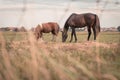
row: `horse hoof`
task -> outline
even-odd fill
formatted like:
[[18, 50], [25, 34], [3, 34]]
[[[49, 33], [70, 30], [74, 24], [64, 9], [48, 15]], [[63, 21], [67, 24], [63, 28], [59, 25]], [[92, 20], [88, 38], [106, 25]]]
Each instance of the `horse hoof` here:
[[75, 40], [75, 44], [77, 41], [78, 40]]
[[76, 41], [75, 39], [74, 43], [78, 42]]
[[71, 43], [73, 41], [68, 41]]

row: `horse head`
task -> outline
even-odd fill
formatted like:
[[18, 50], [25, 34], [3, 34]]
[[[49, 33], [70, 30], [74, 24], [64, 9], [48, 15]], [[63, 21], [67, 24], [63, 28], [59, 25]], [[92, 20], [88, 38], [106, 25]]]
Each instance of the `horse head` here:
[[34, 30], [34, 35], [36, 40], [37, 40], [42, 37], [40, 25], [38, 24], [36, 28]]
[[61, 31], [62, 33], [62, 42], [65, 42], [68, 36], [68, 35], [65, 31]]

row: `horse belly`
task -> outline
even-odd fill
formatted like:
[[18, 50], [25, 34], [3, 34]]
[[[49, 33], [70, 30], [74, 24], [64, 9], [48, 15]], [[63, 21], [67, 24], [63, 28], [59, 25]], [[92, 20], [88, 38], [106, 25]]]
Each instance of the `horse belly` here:
[[51, 28], [47, 27], [46, 26], [43, 30], [43, 33], [47, 33], [51, 32]]
[[74, 16], [73, 16], [69, 22], [70, 24], [71, 22], [71, 25], [77, 28], [81, 28], [86, 26], [86, 23], [84, 18], [85, 17], [76, 15]]
[[79, 19], [75, 21], [74, 22], [76, 28], [81, 28], [86, 26], [85, 20], [83, 19]]
[[51, 31], [47, 30], [43, 30], [43, 33], [49, 33]]

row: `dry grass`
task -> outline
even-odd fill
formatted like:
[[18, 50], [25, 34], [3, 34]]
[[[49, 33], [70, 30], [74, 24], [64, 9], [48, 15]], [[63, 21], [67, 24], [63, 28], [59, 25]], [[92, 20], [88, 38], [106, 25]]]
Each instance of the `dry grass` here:
[[[52, 42], [50, 41], [52, 37], [52, 36], [48, 34], [44, 34], [44, 40], [43, 42], [39, 41], [37, 43], [34, 39], [32, 32], [24, 33], [4, 32], [5, 33], [0, 32], [0, 80], [119, 80], [120, 78], [120, 73], [119, 75], [120, 69], [120, 46], [119, 39], [120, 41], [119, 34], [120, 33], [102, 33], [99, 35], [99, 39], [95, 42], [91, 41], [85, 41], [86, 37], [86, 33], [82, 33], [83, 35], [79, 36], [81, 33], [78, 33], [78, 37], [79, 39], [78, 43], [68, 43], [68, 40], [66, 43], [62, 43], [61, 40], [61, 33], [59, 36], [57, 40], [57, 42]], [[111, 39], [112, 40], [114, 41], [112, 43]], [[105, 35], [105, 40], [104, 38]]]

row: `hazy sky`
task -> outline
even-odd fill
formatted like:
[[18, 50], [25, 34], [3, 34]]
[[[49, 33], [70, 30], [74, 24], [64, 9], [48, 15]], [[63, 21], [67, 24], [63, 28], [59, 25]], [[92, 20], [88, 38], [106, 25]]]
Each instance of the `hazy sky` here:
[[99, 16], [101, 25], [101, 27], [116, 27], [120, 25], [120, 0], [100, 0], [100, 2], [98, 3], [96, 3], [96, 0], [0, 0], [0, 27], [6, 27], [10, 26], [17, 27], [25, 26], [27, 28], [35, 27], [37, 24], [45, 22], [54, 21], [59, 23], [61, 28], [62, 28], [66, 20], [70, 15], [72, 13], [84, 13], [88, 12], [95, 13]]

